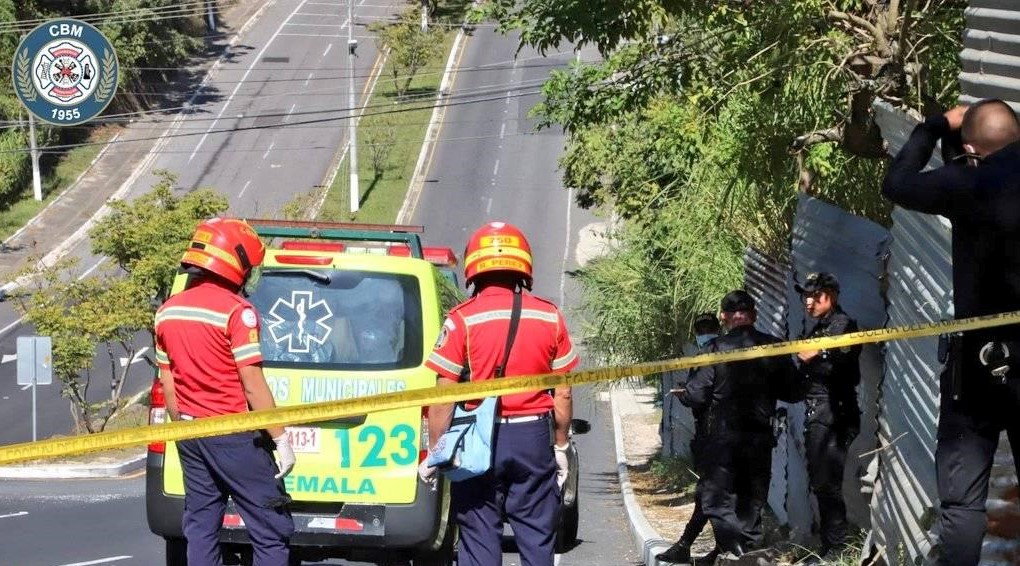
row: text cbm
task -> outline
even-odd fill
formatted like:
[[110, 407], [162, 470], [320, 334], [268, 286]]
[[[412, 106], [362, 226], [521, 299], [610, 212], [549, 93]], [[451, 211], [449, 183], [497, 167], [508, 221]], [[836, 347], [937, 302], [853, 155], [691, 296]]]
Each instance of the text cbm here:
[[83, 32], [83, 27], [75, 24], [62, 23], [60, 24], [54, 24], [49, 27], [49, 32], [51, 36], [55, 37], [68, 36], [81, 37]]

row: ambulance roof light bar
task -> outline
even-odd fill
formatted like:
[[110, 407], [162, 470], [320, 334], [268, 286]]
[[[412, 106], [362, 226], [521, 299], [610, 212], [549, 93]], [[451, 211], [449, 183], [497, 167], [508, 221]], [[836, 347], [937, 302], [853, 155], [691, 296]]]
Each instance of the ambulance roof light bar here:
[[262, 238], [300, 238], [334, 240], [399, 243], [406, 245], [412, 250], [412, 258], [425, 259], [419, 234], [424, 233], [424, 227], [411, 225], [390, 225], [355, 223], [340, 223], [309, 221], [297, 221], [262, 219], [247, 219], [247, 221]]

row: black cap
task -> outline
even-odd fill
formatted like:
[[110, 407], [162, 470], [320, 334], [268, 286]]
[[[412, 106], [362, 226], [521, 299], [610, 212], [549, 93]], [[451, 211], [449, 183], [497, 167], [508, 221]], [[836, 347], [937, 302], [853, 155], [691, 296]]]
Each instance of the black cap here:
[[720, 306], [720, 310], [724, 312], [754, 311], [755, 307], [755, 302], [752, 296], [745, 291], [739, 289], [730, 292], [725, 295], [721, 301]]
[[718, 319], [715, 313], [709, 312], [699, 313], [693, 320], [693, 325], [696, 325], [712, 323], [718, 324]]
[[807, 276], [803, 285], [799, 284], [794, 285], [795, 290], [801, 295], [808, 294], [812, 294], [824, 290], [838, 293], [840, 289], [839, 283], [835, 276], [830, 273], [824, 272], [815, 272]]

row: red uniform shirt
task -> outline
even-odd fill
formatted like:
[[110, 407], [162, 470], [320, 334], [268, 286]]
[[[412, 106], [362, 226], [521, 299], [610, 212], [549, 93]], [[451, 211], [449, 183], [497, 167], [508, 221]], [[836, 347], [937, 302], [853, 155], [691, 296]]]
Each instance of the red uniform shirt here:
[[201, 417], [248, 412], [248, 407], [237, 368], [262, 362], [259, 340], [259, 318], [250, 303], [238, 294], [214, 282], [204, 281], [193, 287], [173, 296], [157, 311], [155, 319], [157, 363], [161, 369], [167, 369], [173, 374], [178, 410], [183, 414], [195, 417]]
[[[425, 365], [447, 379], [458, 380], [465, 369], [469, 372], [471, 381], [494, 379], [496, 366], [502, 362], [511, 317], [512, 291], [501, 287], [490, 286], [452, 310], [446, 320], [436, 345]], [[555, 305], [532, 295], [522, 292], [522, 309], [518, 330], [505, 371], [506, 376], [569, 372], [577, 366], [580, 360], [572, 344], [562, 315]], [[534, 415], [550, 411], [553, 406], [552, 396], [545, 391], [506, 395], [501, 398], [501, 415], [506, 416]]]

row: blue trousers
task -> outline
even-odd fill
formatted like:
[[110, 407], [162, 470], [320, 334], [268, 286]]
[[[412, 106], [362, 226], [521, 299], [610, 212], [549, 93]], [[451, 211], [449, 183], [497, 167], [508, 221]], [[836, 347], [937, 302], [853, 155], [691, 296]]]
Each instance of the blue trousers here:
[[261, 445], [258, 435], [249, 432], [181, 441], [178, 445], [185, 483], [185, 508], [183, 518], [183, 530], [188, 543], [187, 554], [189, 566], [222, 566], [222, 556], [219, 544], [219, 533], [225, 512], [228, 495], [233, 498], [251, 539], [255, 566], [287, 566], [289, 557], [288, 542], [294, 531], [294, 523], [286, 504], [289, 500], [282, 482], [273, 478], [278, 469], [270, 451]]
[[523, 566], [553, 566], [556, 522], [561, 496], [556, 480], [556, 467], [548, 419], [510, 424], [497, 424], [493, 467], [487, 474], [452, 484], [452, 504], [460, 532], [460, 545], [458, 553], [458, 566], [498, 566], [502, 564], [501, 536], [504, 510], [515, 537]]

